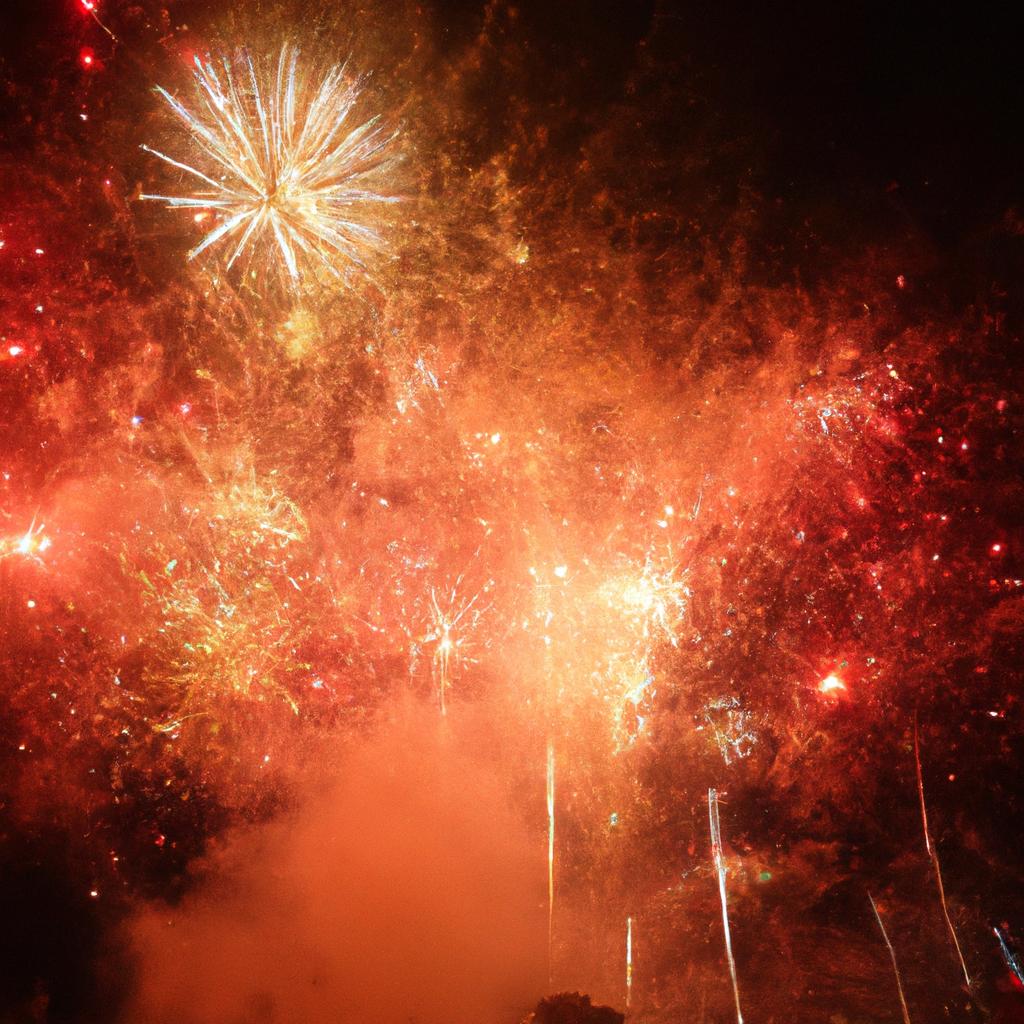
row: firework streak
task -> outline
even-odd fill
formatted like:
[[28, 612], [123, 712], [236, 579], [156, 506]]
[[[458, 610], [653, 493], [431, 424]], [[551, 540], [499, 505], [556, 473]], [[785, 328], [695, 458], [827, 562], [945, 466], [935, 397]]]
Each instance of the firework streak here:
[[626, 990], [625, 1003], [627, 1010], [630, 1009], [633, 979], [633, 919], [630, 915], [627, 919], [626, 942]]
[[736, 1010], [737, 1024], [743, 1024], [743, 1018], [741, 1009], [735, 960], [733, 955], [728, 914], [726, 886], [726, 868], [722, 849], [717, 790], [708, 789], [709, 817], [713, 857], [718, 878], [726, 952], [728, 960]]
[[917, 719], [915, 714], [914, 731], [914, 746], [918, 791], [926, 849], [934, 868], [942, 910], [968, 989], [970, 989], [972, 984], [958, 938], [949, 914], [946, 901], [942, 876], [938, 855], [930, 836], [924, 790], [920, 754]]
[[890, 956], [896, 981], [901, 1007], [904, 1024], [911, 1024], [907, 1005], [905, 999], [900, 975], [893, 947], [887, 934], [873, 897], [868, 893], [870, 903]]
[[993, 931], [999, 942], [1002, 954], [1009, 968], [1020, 982], [1024, 985], [1024, 970], [1016, 953], [1011, 949], [1006, 937], [1001, 929], [997, 926], [993, 926]]
[[546, 793], [548, 820], [548, 939], [549, 984], [551, 980], [552, 966], [554, 894], [555, 803], [555, 757], [553, 743], [549, 741], [547, 748], [547, 762]]

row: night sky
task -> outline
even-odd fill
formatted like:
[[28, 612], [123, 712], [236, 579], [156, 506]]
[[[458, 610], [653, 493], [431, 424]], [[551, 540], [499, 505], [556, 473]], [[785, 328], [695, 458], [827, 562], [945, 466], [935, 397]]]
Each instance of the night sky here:
[[[1021, 274], [1024, 269], [1024, 77], [1010, 12], [973, 5], [953, 15], [897, 6], [538, 2], [366, 3], [18, 0], [0, 21], [0, 1022], [518, 1022], [546, 993], [580, 990], [646, 1024], [747, 1020], [751, 1022], [1024, 1021], [1024, 981], [1010, 961], [1024, 937], [1024, 785]], [[253, 57], [268, 83], [287, 44], [309, 84], [341, 62], [359, 91], [345, 132], [378, 115], [384, 155], [359, 166], [351, 250], [290, 265], [269, 228], [229, 267], [232, 236], [187, 256], [226, 215], [180, 163], [223, 174], [154, 86], [198, 110], [192, 60]], [[727, 890], [736, 989], [725, 952], [722, 892]], [[201, 196], [185, 211], [142, 196]], [[716, 859], [708, 820], [718, 806], [723, 840]]]

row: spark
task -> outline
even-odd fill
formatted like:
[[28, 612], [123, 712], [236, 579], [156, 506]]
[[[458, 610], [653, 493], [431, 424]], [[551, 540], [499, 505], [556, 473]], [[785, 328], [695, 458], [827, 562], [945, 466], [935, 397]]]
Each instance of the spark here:
[[893, 968], [897, 986], [904, 1024], [911, 1024], [907, 1005], [905, 1000], [902, 983], [893, 947], [890, 941], [874, 900], [869, 891], [868, 897], [877, 922], [889, 953]]
[[191, 110], [160, 86], [157, 90], [189, 133], [198, 155], [194, 164], [143, 145], [143, 149], [197, 180], [197, 191], [188, 195], [142, 195], [175, 208], [216, 211], [218, 221], [189, 254], [190, 260], [222, 241], [232, 242], [225, 266], [230, 269], [240, 257], [262, 253], [279, 269], [282, 261], [290, 284], [298, 285], [305, 271], [322, 270], [341, 278], [343, 268], [365, 270], [369, 254], [380, 247], [381, 239], [365, 214], [368, 207], [397, 201], [371, 189], [371, 178], [390, 163], [386, 152], [397, 136], [381, 125], [379, 116], [356, 124], [351, 115], [361, 95], [361, 80], [348, 78], [345, 65], [334, 65], [318, 80], [300, 65], [298, 49], [285, 45], [276, 62], [255, 60], [245, 52], [237, 62], [228, 57], [195, 61], [196, 106]]
[[718, 879], [726, 953], [729, 965], [736, 1010], [737, 1024], [743, 1024], [738, 985], [737, 971], [732, 949], [727, 903], [726, 882], [726, 868], [722, 849], [718, 799], [717, 791], [713, 788], [708, 791], [709, 817], [713, 858]]

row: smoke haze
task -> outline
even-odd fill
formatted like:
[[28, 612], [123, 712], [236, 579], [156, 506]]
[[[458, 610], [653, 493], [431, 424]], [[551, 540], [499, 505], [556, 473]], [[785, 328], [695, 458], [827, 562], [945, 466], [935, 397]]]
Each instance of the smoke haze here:
[[457, 1022], [515, 1020], [543, 989], [543, 869], [541, 848], [511, 811], [503, 785], [446, 726], [415, 720], [428, 712], [410, 715], [348, 756], [339, 777], [318, 782], [296, 810], [277, 822], [234, 833], [202, 866], [203, 877], [180, 907], [151, 907], [130, 923], [130, 941], [138, 960], [137, 985], [123, 1020], [188, 1024], [316, 1024], [320, 1022]]

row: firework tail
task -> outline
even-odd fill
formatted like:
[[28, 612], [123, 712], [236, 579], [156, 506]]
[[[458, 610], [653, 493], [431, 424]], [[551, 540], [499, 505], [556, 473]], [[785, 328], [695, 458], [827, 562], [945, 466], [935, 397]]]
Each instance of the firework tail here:
[[898, 992], [904, 1024], [911, 1024], [908, 1008], [906, 1003], [901, 979], [893, 946], [890, 941], [874, 900], [869, 891], [868, 896], [876, 920], [889, 953], [892, 964]]
[[81, 0], [81, 6], [92, 18], [95, 22], [109, 37], [115, 44], [119, 43], [119, 39], [111, 29], [99, 18], [94, 0]]
[[1021, 983], [1024, 984], [1024, 968], [1017, 953], [1012, 949], [1005, 933], [997, 926], [993, 926], [993, 931], [997, 938], [1004, 958], [1009, 968]]
[[447, 712], [447, 702], [446, 693], [449, 681], [450, 649], [450, 640], [446, 629], [441, 642], [440, 653], [439, 683], [440, 705], [440, 715], [445, 718]]
[[553, 742], [549, 739], [547, 749], [546, 796], [548, 820], [548, 849], [547, 853], [548, 869], [548, 961], [549, 987], [552, 981], [553, 967], [553, 929], [554, 907], [554, 863], [555, 841], [555, 755]]
[[727, 904], [726, 881], [726, 870], [722, 848], [717, 791], [712, 788], [708, 792], [709, 817], [713, 857], [718, 880], [726, 953], [730, 971], [736, 1010], [737, 1024], [743, 1024], [743, 1018], [741, 1009], [736, 966], [732, 948]]
[[626, 984], [625, 1005], [628, 1012], [631, 1004], [631, 998], [633, 978], [633, 919], [631, 915], [627, 918], [626, 941], [626, 965], [625, 978]]
[[917, 716], [915, 712], [914, 727], [914, 747], [917, 783], [926, 849], [934, 869], [941, 906], [946, 924], [968, 989], [971, 989], [972, 983], [954, 926], [949, 915], [940, 864], [936, 848], [931, 839], [924, 792], [920, 753]]

